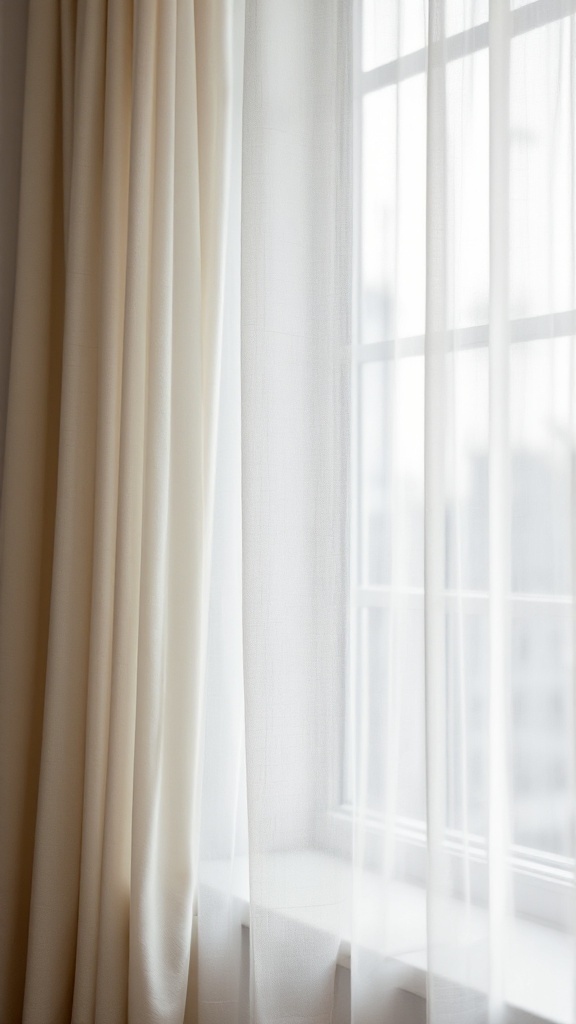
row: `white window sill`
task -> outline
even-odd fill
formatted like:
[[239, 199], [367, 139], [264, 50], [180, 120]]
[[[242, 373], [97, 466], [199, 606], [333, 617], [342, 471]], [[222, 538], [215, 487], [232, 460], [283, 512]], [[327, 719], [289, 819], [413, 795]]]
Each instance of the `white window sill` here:
[[[573, 1024], [573, 973], [576, 960], [573, 937], [558, 930], [525, 920], [516, 920], [511, 927], [509, 947], [514, 952], [508, 967], [507, 988], [508, 1024]], [[350, 969], [351, 940], [344, 930], [349, 916], [346, 905], [351, 886], [349, 865], [342, 860], [321, 852], [304, 851], [277, 855], [270, 859], [270, 881], [290, 878], [290, 889], [297, 892], [298, 898], [287, 905], [285, 887], [275, 909], [291, 919], [301, 921], [303, 926], [342, 935], [337, 961], [342, 968]], [[397, 951], [391, 958], [397, 967], [398, 987], [424, 999], [426, 990], [426, 963], [425, 942], [426, 896], [422, 887], [397, 883], [390, 890], [391, 912], [387, 917], [389, 933], [397, 937]], [[201, 869], [201, 885], [230, 895], [240, 905], [242, 923], [249, 928], [250, 918], [248, 867], [246, 860], [237, 861], [232, 873], [228, 862], [204, 862]], [[367, 907], [378, 908], [381, 898], [381, 881], [376, 875], [363, 881], [363, 946], [375, 953], [382, 949], [380, 932], [382, 924], [376, 913], [369, 920]], [[477, 927], [479, 936], [486, 933], [485, 912], [477, 907], [468, 910], [467, 929]], [[452, 981], [460, 981], [457, 962], [452, 961], [449, 969]], [[451, 911], [451, 918], [464, 913], [463, 905], [454, 901]], [[333, 893], [337, 893], [343, 897], [334, 902]]]

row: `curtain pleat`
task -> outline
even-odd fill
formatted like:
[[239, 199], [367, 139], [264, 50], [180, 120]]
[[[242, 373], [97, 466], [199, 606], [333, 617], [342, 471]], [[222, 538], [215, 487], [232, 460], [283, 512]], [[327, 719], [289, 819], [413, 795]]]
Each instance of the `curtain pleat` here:
[[[102, 170], [100, 340], [97, 376], [97, 404], [92, 593], [85, 755], [77, 945], [76, 949], [73, 1020], [123, 1019], [127, 992], [117, 977], [124, 972], [128, 925], [126, 887], [129, 883], [125, 852], [129, 845], [129, 800], [123, 793], [130, 785], [130, 771], [119, 771], [112, 765], [113, 695], [119, 688], [112, 687], [112, 657], [114, 642], [117, 518], [119, 487], [119, 462], [127, 244], [130, 146], [130, 104], [132, 92], [132, 15], [129, 5], [115, 4], [109, 8], [106, 27], [106, 60], [103, 107], [104, 125]], [[104, 911], [105, 895], [110, 887], [116, 909], [114, 917], [124, 923], [114, 932]], [[117, 859], [112, 877], [105, 875], [105, 844], [110, 835]], [[124, 823], [124, 844], [114, 830], [113, 806], [121, 808], [116, 813]], [[105, 1012], [96, 1013], [97, 995], [100, 1008], [106, 992]], [[107, 794], [107, 778], [115, 780], [114, 788]], [[126, 725], [127, 715], [119, 715], [119, 725]], [[124, 747], [131, 751], [124, 735]]]
[[99, 224], [101, 193], [102, 116], [105, 40], [105, 11], [100, 3], [85, 3], [78, 7], [74, 100], [72, 116], [69, 192], [65, 262], [63, 353], [55, 531], [41, 753], [23, 1020], [38, 1021], [48, 1012], [57, 1019], [69, 1013], [73, 989], [81, 846], [88, 661], [89, 657], [92, 569], [97, 361], [100, 330], [100, 265]]
[[15, 303], [11, 353], [1, 528], [2, 542], [0, 588], [0, 681], [4, 710], [0, 716], [1, 802], [6, 827], [0, 850], [1, 901], [3, 908], [2, 948], [0, 957], [2, 1017], [9, 1021], [21, 1019], [23, 1007], [31, 881], [41, 745], [54, 533], [60, 404], [63, 319], [63, 232], [62, 121], [60, 112], [59, 33], [58, 11], [54, 4], [30, 4], [28, 34]]
[[0, 489], [2, 478], [6, 423], [7, 399], [15, 283], [17, 235], [21, 158], [28, 0], [4, 0], [0, 7], [0, 61], [2, 86], [0, 90], [0, 150], [2, 157], [0, 164], [0, 235], [2, 242], [0, 249]]
[[[313, 1020], [320, 1024], [331, 1019], [339, 926], [348, 893], [335, 873], [318, 874], [312, 850], [328, 846], [336, 828], [323, 812], [341, 756], [347, 628], [348, 570], [347, 515], [350, 288], [350, 83], [351, 7], [341, 0], [249, 0], [246, 4], [242, 147], [241, 358], [239, 378], [227, 384], [241, 389], [242, 611], [242, 665], [233, 666], [238, 643], [221, 667], [226, 676], [215, 685], [230, 689], [230, 707], [237, 707], [237, 686], [244, 683], [250, 920], [250, 1019], [259, 1022]], [[206, 805], [206, 859], [220, 850], [225, 887], [221, 900], [212, 890], [209, 870], [200, 896], [200, 963], [201, 1019], [213, 1023], [241, 1018], [244, 999], [241, 940], [231, 932], [238, 913], [229, 896], [228, 881], [240, 866], [243, 749], [228, 714], [220, 720], [228, 742], [222, 771], [205, 792], [223, 796], [231, 819], [219, 826]], [[290, 913], [307, 906], [312, 927], [299, 930]], [[301, 854], [303, 874], [295, 870], [287, 853]], [[234, 460], [231, 444], [223, 457]], [[226, 597], [234, 617], [234, 597]]]
[[509, 296], [510, 254], [510, 86], [511, 14], [508, 0], [490, 1], [490, 94], [489, 98], [490, 132], [489, 194], [490, 198], [489, 417], [489, 637], [490, 655], [488, 800], [489, 818], [489, 981], [487, 987], [490, 1020], [497, 1024], [503, 1018], [506, 989], [506, 951], [509, 940], [509, 914], [511, 887], [508, 854], [511, 845], [509, 755], [511, 671], [510, 624], [511, 561], [510, 456], [510, 319]]
[[[447, 146], [445, 0], [430, 0], [428, 30], [426, 181], [426, 302], [424, 467], [425, 609], [424, 624], [425, 646], [426, 803], [428, 874], [426, 909], [427, 925], [427, 1001], [432, 1019], [442, 1020], [446, 1005], [450, 1007], [449, 985], [444, 982], [445, 965], [465, 941], [465, 936], [456, 935], [448, 907], [452, 881], [450, 858], [444, 841], [446, 830], [447, 747], [446, 742], [447, 702], [446, 645], [446, 546], [445, 533], [446, 511], [446, 419], [448, 331], [448, 247], [446, 235], [447, 208]], [[461, 1006], [463, 1023], [467, 1019], [466, 1008]]]

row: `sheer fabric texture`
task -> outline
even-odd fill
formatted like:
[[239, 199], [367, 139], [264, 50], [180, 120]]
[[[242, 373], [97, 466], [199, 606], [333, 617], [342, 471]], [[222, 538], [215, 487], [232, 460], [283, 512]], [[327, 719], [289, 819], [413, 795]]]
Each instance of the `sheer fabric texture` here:
[[576, 214], [576, 21], [571, 1], [367, 0], [361, 3], [246, 0], [241, 202], [235, 230], [241, 252], [241, 338], [234, 334], [220, 438], [221, 491], [217, 491], [217, 522], [229, 556], [213, 576], [199, 901], [199, 1009], [201, 1022], [349, 1021], [503, 1022], [523, 1011], [573, 1021], [576, 982], [574, 879], [574, 501]]
[[[348, 5], [340, 2], [312, 4], [285, 0], [246, 4], [243, 89], [242, 180], [238, 182], [239, 211], [235, 227], [241, 264], [241, 331], [228, 338], [230, 357], [224, 372], [217, 474], [215, 544], [210, 636], [213, 658], [208, 675], [199, 907], [199, 992], [201, 1020], [233, 1021], [246, 1012], [247, 952], [235, 887], [250, 872], [250, 945], [251, 999], [253, 1019], [324, 1019], [330, 1005], [345, 889], [340, 878], [295, 873], [289, 856], [323, 847], [333, 829], [326, 812], [340, 764], [348, 606], [347, 489], [350, 341], [350, 140], [344, 132], [350, 122], [348, 53], [352, 23]], [[327, 925], [322, 934], [302, 927], [290, 914], [309, 906], [312, 923]], [[246, 828], [246, 797], [241, 785], [245, 762], [249, 809]], [[217, 537], [230, 554], [221, 561]]]
[[[18, 68], [25, 87], [19, 211], [1, 241], [9, 247], [18, 235], [12, 317], [7, 273], [2, 292], [3, 368], [9, 364], [7, 419], [0, 536], [0, 1019], [2, 1023], [183, 1021], [186, 1006], [196, 872], [194, 852], [205, 625], [205, 602], [222, 300], [229, 138], [229, 9], [227, 3], [147, 0], [30, 0], [25, 68]], [[3, 0], [1, 26], [13, 32], [13, 58], [24, 60], [18, 4]], [[17, 177], [17, 159], [7, 146], [2, 178]], [[16, 90], [14, 131], [19, 132]]]

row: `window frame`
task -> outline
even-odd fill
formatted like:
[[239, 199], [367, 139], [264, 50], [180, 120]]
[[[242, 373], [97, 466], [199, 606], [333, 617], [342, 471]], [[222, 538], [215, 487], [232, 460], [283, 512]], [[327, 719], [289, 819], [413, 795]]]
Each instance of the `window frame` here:
[[[355, 824], [352, 796], [351, 736], [353, 729], [351, 687], [359, 669], [358, 619], [364, 609], [389, 606], [398, 596], [424, 607], [424, 588], [411, 587], [394, 588], [390, 585], [362, 585], [359, 581], [361, 540], [360, 493], [360, 369], [367, 363], [425, 355], [425, 335], [418, 335], [367, 343], [362, 342], [361, 264], [362, 242], [362, 113], [365, 96], [426, 72], [427, 46], [365, 71], [362, 66], [362, 0], [356, 0], [354, 7], [353, 78], [353, 308], [351, 432], [351, 548], [350, 653], [346, 692], [346, 734], [344, 738], [344, 766], [340, 792], [331, 812], [332, 823], [348, 834]], [[508, 855], [516, 909], [519, 914], [561, 929], [566, 927], [566, 893], [574, 889], [576, 859], [513, 844]], [[576, 336], [576, 309], [509, 320], [510, 344]], [[576, 13], [576, 0], [534, 0], [511, 11], [512, 37], [537, 29]], [[426, 823], [397, 815], [394, 826], [396, 840], [409, 851], [417, 885], [426, 883]], [[489, 23], [484, 22], [445, 38], [448, 63], [489, 48]], [[485, 839], [447, 829], [446, 848], [455, 859], [466, 855], [481, 875], [488, 861]], [[448, 338], [456, 351], [490, 347], [488, 323], [449, 331]], [[511, 604], [574, 605], [571, 595], [513, 592], [508, 599]], [[465, 608], [474, 609], [489, 602], [487, 591], [458, 591], [446, 589], [446, 602], [459, 598]], [[362, 820], [367, 832], [381, 839], [389, 828], [382, 815], [373, 813]], [[481, 881], [476, 890], [481, 903], [487, 898], [486, 885]]]

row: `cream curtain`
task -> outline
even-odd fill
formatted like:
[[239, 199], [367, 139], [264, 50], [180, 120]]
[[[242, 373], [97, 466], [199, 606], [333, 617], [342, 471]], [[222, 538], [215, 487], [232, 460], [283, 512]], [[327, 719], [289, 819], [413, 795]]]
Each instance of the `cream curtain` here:
[[230, 6], [227, 0], [31, 0], [28, 19], [22, 157], [0, 537], [0, 907], [0, 1019], [2, 1023], [183, 1021], [187, 993], [195, 880], [194, 827], [197, 806], [207, 567], [223, 285], [229, 143]]

